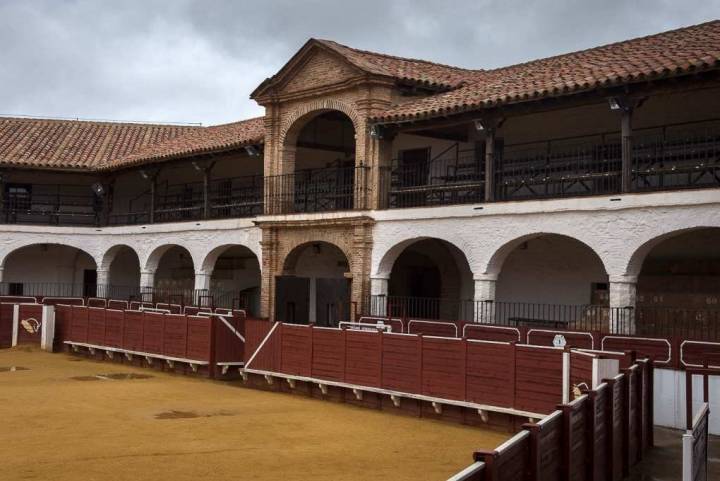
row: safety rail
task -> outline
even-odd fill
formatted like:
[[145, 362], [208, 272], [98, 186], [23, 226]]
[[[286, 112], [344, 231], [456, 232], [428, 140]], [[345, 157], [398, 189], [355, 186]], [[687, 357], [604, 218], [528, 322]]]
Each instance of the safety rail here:
[[268, 213], [278, 214], [283, 213], [303, 213], [361, 209], [366, 207], [367, 180], [369, 168], [362, 166], [354, 167], [332, 167], [296, 170], [295, 173], [265, 177], [265, 201]]

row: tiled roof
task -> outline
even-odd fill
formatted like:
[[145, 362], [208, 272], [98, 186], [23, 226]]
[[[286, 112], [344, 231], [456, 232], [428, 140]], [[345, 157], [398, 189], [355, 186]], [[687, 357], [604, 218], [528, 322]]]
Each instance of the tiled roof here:
[[120, 158], [105, 167], [110, 168], [122, 167], [206, 153], [223, 151], [240, 147], [244, 145], [262, 143], [264, 138], [264, 125], [262, 116], [232, 123], [190, 130], [182, 135], [147, 147]]
[[30, 166], [57, 169], [79, 169], [92, 170], [103, 167], [122, 157], [152, 144], [156, 144], [174, 138], [199, 128], [186, 126], [100, 122], [22, 118], [0, 118], [0, 164], [18, 167]]
[[590, 49], [483, 72], [479, 72], [473, 82], [455, 90], [428, 97], [389, 109], [373, 120], [387, 122], [412, 120], [456, 113], [505, 104], [521, 102], [642, 81], [662, 78], [716, 68], [720, 67], [720, 20]]
[[400, 80], [432, 87], [455, 88], [465, 84], [476, 79], [481, 70], [469, 70], [422, 60], [399, 57], [356, 49], [328, 40], [314, 40], [338, 53], [358, 68], [372, 74], [390, 77]]

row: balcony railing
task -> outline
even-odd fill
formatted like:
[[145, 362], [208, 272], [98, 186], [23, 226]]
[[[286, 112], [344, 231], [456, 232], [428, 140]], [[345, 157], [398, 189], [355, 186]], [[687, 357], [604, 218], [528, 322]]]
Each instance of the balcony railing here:
[[89, 194], [63, 193], [59, 192], [55, 194], [19, 193], [5, 194], [3, 198], [3, 207], [2, 218], [5, 223], [18, 224], [74, 225], [96, 225], [100, 223], [102, 208], [102, 201], [87, 188]]
[[381, 185], [389, 186], [389, 196], [386, 204], [392, 208], [474, 203], [482, 202], [484, 198], [484, 160], [478, 156], [475, 150], [460, 150], [457, 144], [426, 162], [408, 162], [403, 159], [395, 159], [391, 168], [381, 171], [380, 179]]
[[269, 207], [269, 213], [305, 213], [347, 210], [364, 207], [367, 191], [367, 167], [335, 167], [299, 170], [291, 174], [265, 177], [265, 200]]

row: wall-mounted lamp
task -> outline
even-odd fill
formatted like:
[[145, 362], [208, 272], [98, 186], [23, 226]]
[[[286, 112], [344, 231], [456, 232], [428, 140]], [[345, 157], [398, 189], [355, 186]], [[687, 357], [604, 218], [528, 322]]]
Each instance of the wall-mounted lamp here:
[[199, 172], [201, 172], [203, 170], [199, 164], [195, 161], [192, 161], [191, 163], [195, 170]]
[[477, 120], [474, 120], [475, 129], [478, 131], [482, 131], [486, 129], [485, 128], [482, 122], [483, 121], [479, 119], [475, 119]]
[[607, 99], [611, 110], [616, 111], [621, 110], [626, 112], [630, 108], [625, 98], [620, 97], [611, 97]]
[[146, 180], [149, 180], [150, 176], [149, 175], [145, 170], [141, 169], [139, 172], [142, 178]]
[[251, 156], [255, 157], [260, 155], [260, 150], [254, 145], [248, 145], [244, 147], [244, 148], [247, 154]]
[[91, 185], [91, 188], [96, 195], [99, 196], [103, 196], [105, 193], [105, 189], [103, 185], [99, 182], [96, 182]]
[[370, 128], [370, 137], [374, 139], [382, 139], [382, 130], [380, 126], [376, 125], [371, 125]]

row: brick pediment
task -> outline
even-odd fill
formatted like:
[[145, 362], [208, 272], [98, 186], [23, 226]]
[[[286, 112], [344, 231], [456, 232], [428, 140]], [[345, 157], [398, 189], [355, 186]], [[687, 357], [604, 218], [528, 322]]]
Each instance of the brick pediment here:
[[361, 72], [344, 59], [337, 55], [315, 47], [300, 62], [286, 73], [285, 78], [279, 82], [277, 93], [291, 94], [306, 91], [311, 91], [343, 83], [359, 76]]

